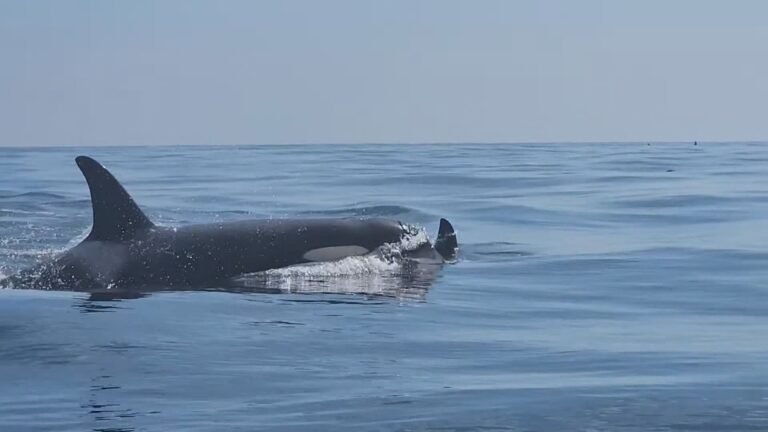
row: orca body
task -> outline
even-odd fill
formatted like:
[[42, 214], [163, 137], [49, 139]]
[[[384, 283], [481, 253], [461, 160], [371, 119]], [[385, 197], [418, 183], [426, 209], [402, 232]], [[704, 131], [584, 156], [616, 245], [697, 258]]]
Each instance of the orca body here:
[[[44, 289], [62, 289], [88, 291], [116, 288], [125, 289], [155, 287], [198, 287], [221, 283], [241, 275], [306, 263], [337, 260], [351, 256], [361, 256], [376, 252], [384, 245], [397, 243], [413, 232], [411, 228], [397, 221], [384, 219], [281, 219], [253, 220], [174, 227], [155, 226], [110, 172], [92, 158], [80, 156], [75, 159], [89, 186], [93, 211], [93, 226], [89, 235], [80, 243], [53, 261], [0, 281], [0, 285]], [[448, 220], [441, 219], [438, 237], [434, 244], [427, 243], [407, 253], [416, 258], [452, 260], [458, 248], [454, 231]]]

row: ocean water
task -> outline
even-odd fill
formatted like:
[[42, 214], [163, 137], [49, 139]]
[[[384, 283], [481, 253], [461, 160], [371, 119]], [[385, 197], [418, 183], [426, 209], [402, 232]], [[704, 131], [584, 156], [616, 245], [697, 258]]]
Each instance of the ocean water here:
[[210, 147], [0, 149], [0, 273], [5, 276], [73, 244], [89, 231], [91, 212], [87, 187], [72, 159], [81, 153], [93, 156], [109, 168], [153, 219], [167, 225], [261, 217], [385, 216], [422, 226], [434, 237], [439, 217], [447, 217], [456, 227], [461, 248], [458, 262], [405, 279], [390, 264], [362, 259], [277, 271], [256, 280], [252, 289], [147, 293], [123, 299], [93, 297], [86, 293], [0, 289], [0, 431], [254, 431], [768, 431], [768, 147], [757, 144], [640, 144], [576, 145], [367, 145]]

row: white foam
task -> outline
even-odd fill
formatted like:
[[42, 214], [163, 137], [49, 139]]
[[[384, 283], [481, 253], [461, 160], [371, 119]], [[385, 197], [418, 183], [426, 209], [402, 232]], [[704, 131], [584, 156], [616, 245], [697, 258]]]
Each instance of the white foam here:
[[269, 270], [263, 273], [269, 275], [300, 277], [310, 278], [323, 277], [356, 276], [392, 272], [399, 269], [399, 262], [387, 262], [374, 255], [367, 255], [365, 256], [358, 256], [348, 257], [335, 261], [330, 261], [318, 263], [304, 264], [288, 267]]
[[425, 244], [430, 242], [430, 239], [425, 229], [423, 228], [409, 227], [411, 228], [409, 232], [403, 239], [400, 243], [402, 250], [409, 251], [417, 249]]
[[47, 258], [52, 257], [56, 255], [63, 250], [50, 248], [36, 249], [14, 249], [0, 248], [0, 255], [4, 255], [13, 258]]
[[7, 262], [0, 274], [0, 280], [7, 279], [13, 274], [36, 263], [42, 263], [52, 260], [57, 256], [81, 242], [90, 232], [91, 228], [87, 227], [84, 231], [71, 240], [64, 246], [56, 248], [14, 248], [25, 242], [25, 238], [0, 239], [0, 256], [7, 257]]

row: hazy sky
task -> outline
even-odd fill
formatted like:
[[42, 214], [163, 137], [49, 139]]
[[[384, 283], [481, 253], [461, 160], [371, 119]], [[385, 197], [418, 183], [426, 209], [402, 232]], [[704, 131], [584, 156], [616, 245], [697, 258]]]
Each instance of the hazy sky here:
[[63, 145], [325, 143], [334, 142], [456, 142], [710, 140], [768, 140], [768, 1], [646, 0], [581, 0], [287, 1], [154, 1], [0, 0], [0, 146]]

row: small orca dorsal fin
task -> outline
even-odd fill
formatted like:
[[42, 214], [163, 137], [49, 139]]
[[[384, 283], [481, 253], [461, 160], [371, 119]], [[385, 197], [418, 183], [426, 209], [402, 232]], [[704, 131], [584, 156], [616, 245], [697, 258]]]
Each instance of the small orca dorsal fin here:
[[450, 222], [447, 219], [441, 218], [437, 238], [434, 245], [435, 250], [447, 260], [455, 259], [458, 245], [456, 234], [454, 229]]
[[91, 232], [86, 240], [116, 241], [130, 239], [139, 230], [152, 228], [154, 225], [137, 205], [132, 198], [112, 174], [94, 159], [86, 156], [77, 156], [76, 161], [88, 184], [90, 191], [93, 213], [93, 226]]

